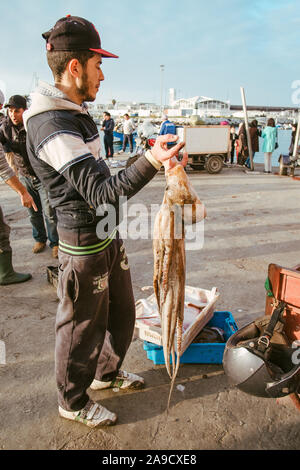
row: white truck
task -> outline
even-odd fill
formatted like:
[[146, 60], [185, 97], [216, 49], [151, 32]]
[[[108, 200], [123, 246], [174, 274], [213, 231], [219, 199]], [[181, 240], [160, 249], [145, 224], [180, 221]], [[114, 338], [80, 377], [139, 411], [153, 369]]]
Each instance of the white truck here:
[[179, 137], [179, 142], [184, 141], [185, 143], [185, 149], [188, 154], [188, 162], [191, 167], [196, 170], [206, 169], [211, 174], [219, 173], [222, 169], [223, 165], [227, 158], [230, 159], [230, 126], [224, 125], [201, 125], [197, 126], [176, 126], [176, 132]]

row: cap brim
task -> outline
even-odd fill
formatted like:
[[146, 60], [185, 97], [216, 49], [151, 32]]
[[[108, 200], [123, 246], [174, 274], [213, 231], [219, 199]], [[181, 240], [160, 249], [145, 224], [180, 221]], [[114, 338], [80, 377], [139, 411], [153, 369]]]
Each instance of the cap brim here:
[[22, 109], [20, 108], [26, 109], [22, 107], [24, 106], [13, 104], [14, 103], [9, 103], [5, 105], [4, 104], [4, 108], [6, 108], [13, 107], [17, 109]]
[[114, 58], [118, 58], [120, 57], [116, 55], [102, 49], [96, 49], [90, 48], [89, 50], [93, 51], [97, 53], [101, 54], [102, 57]]

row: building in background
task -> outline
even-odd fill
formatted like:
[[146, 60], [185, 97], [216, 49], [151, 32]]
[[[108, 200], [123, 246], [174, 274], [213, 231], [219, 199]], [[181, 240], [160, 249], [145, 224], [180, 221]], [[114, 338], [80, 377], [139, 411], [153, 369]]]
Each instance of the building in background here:
[[181, 98], [177, 100], [175, 99], [176, 95], [176, 90], [172, 88], [169, 91], [169, 107], [168, 112], [169, 116], [183, 116], [198, 115], [202, 117], [228, 116], [230, 113], [230, 101], [223, 101], [213, 98], [202, 96], [196, 96], [189, 98]]
[[[237, 105], [231, 105], [229, 100], [222, 100], [205, 96], [196, 96], [189, 98], [184, 98], [176, 99], [176, 88], [169, 88], [169, 104], [162, 109], [160, 105], [155, 103], [137, 102], [121, 101], [113, 100], [105, 104], [97, 104], [89, 103], [88, 108], [93, 118], [100, 122], [104, 111], [109, 111], [115, 120], [120, 118], [126, 113], [136, 118], [152, 118], [159, 121], [162, 117], [162, 113], [168, 115], [171, 119], [178, 118], [179, 121], [194, 115], [207, 122], [214, 122], [219, 119], [228, 118], [242, 120], [244, 116], [241, 104]], [[260, 106], [251, 106], [247, 105], [248, 119], [260, 118], [265, 120], [269, 117], [273, 117], [279, 122], [295, 122], [298, 118], [299, 108]]]

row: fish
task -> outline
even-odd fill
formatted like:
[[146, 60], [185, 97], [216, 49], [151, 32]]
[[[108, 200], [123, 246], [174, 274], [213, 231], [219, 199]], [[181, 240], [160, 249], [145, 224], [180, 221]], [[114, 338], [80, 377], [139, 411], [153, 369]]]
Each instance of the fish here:
[[[185, 243], [185, 225], [198, 223], [206, 217], [206, 211], [204, 205], [200, 200], [190, 182], [182, 164], [178, 163], [165, 172], [166, 186], [162, 204], [155, 218], [153, 232], [153, 246], [154, 264], [153, 285], [161, 322], [163, 350], [167, 372], [171, 380], [171, 384], [167, 407], [168, 412], [172, 392], [179, 366], [180, 360], [182, 337], [182, 329], [184, 317], [184, 307], [186, 268]], [[175, 350], [177, 355], [175, 364]], [[171, 366], [170, 355], [172, 359], [172, 368]]]

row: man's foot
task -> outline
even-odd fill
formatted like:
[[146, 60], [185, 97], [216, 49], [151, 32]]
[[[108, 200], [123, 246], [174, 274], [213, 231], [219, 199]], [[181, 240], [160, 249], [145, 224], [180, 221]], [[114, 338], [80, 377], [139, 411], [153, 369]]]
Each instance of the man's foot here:
[[68, 411], [59, 406], [59, 415], [67, 419], [76, 421], [84, 424], [90, 427], [95, 427], [101, 425], [105, 425], [107, 426], [116, 424], [117, 419], [117, 415], [111, 412], [104, 407], [98, 403], [94, 402], [93, 400], [89, 400], [85, 406], [85, 407], [80, 410], [76, 411]]
[[36, 242], [32, 250], [34, 254], [42, 252], [45, 248], [46, 247], [46, 243], [44, 242]]
[[126, 372], [126, 371], [119, 370], [119, 372], [116, 378], [109, 382], [99, 381], [95, 379], [89, 387], [93, 390], [100, 390], [110, 388], [120, 388], [121, 390], [138, 389], [144, 387], [144, 379], [136, 374]]
[[58, 257], [58, 246], [54, 246], [52, 249], [52, 257], [57, 259]]
[[15, 272], [12, 265], [12, 251], [0, 253], [0, 285], [7, 285], [21, 283], [26, 281], [32, 278], [31, 274], [26, 274]]
[[125, 150], [120, 150], [118, 153], [120, 154], [125, 152]]
[[12, 273], [4, 278], [1, 278], [0, 276], [0, 285], [7, 285], [21, 283], [25, 282], [31, 279], [32, 279], [32, 275], [30, 273], [26, 274], [16, 272], [12, 272]]

